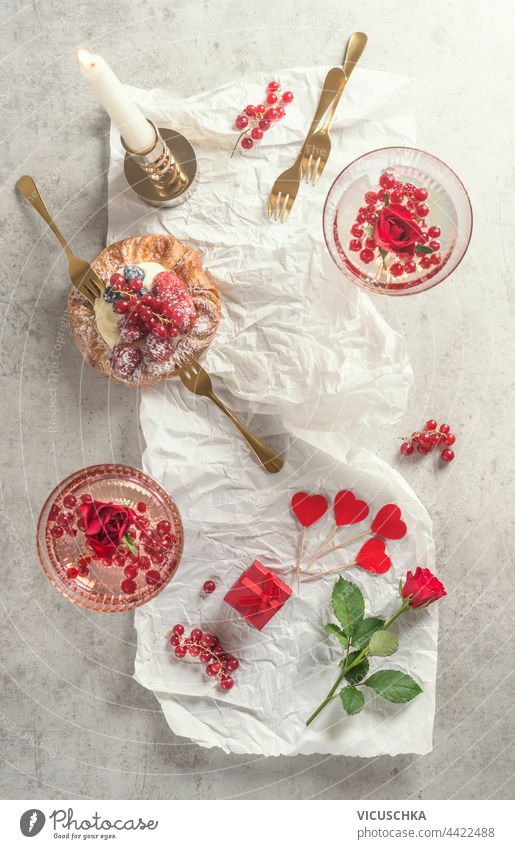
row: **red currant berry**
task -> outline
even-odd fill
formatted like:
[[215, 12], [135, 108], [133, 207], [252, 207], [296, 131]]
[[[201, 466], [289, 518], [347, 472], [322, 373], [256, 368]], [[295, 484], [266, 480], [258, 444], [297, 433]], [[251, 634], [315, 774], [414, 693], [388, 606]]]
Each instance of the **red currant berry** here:
[[209, 634], [203, 634], [201, 638], [200, 639], [200, 644], [202, 647], [207, 649], [210, 648], [213, 643], [213, 636]]
[[276, 120], [277, 116], [276, 111], [274, 108], [269, 108], [265, 111], [264, 116], [266, 120], [272, 121]]
[[252, 105], [247, 105], [244, 111], [246, 116], [249, 117], [255, 117], [256, 111], [255, 107]]
[[358, 224], [362, 224], [366, 222], [366, 217], [364, 213], [359, 212], [356, 217], [356, 221]]
[[380, 186], [384, 189], [389, 189], [393, 187], [395, 183], [395, 179], [391, 173], [386, 171], [381, 174], [379, 181]]
[[426, 189], [421, 187], [415, 187], [413, 191], [413, 196], [416, 201], [422, 202], [426, 200], [428, 196], [428, 193]]
[[431, 265], [431, 260], [429, 256], [425, 255], [423, 256], [422, 256], [419, 262], [420, 266], [424, 269], [428, 269]]
[[266, 101], [269, 105], [273, 105], [277, 103], [278, 99], [278, 95], [273, 92], [270, 92], [267, 96]]
[[401, 454], [405, 456], [410, 456], [414, 451], [414, 447], [413, 443], [409, 442], [405, 442], [401, 444], [400, 449]]
[[199, 646], [193, 644], [188, 647], [189, 654], [194, 657], [195, 657], [199, 656], [201, 651]]
[[361, 241], [358, 239], [352, 239], [349, 244], [349, 250], [355, 252], [361, 251], [363, 246]]
[[375, 250], [376, 246], [375, 240], [372, 238], [368, 237], [365, 241], [365, 247], [371, 250]]
[[118, 567], [123, 567], [125, 564], [125, 558], [124, 554], [117, 554], [113, 559], [113, 564]]
[[367, 205], [375, 206], [378, 200], [377, 194], [374, 192], [370, 191], [365, 194], [365, 201]]
[[220, 678], [220, 687], [225, 690], [231, 690], [234, 685], [234, 681], [231, 676], [225, 675]]
[[262, 118], [259, 122], [259, 128], [264, 132], [268, 131], [271, 125], [271, 123], [268, 119], [264, 118]]
[[179, 623], [173, 626], [172, 631], [173, 633], [178, 635], [181, 636], [184, 634], [185, 629], [183, 625]]
[[439, 251], [441, 246], [439, 241], [435, 240], [431, 240], [430, 242], [429, 240], [428, 246], [435, 252]]
[[145, 513], [147, 509], [147, 506], [145, 502], [139, 501], [136, 506], [137, 511], [141, 513]]
[[364, 248], [359, 255], [363, 263], [368, 264], [374, 260], [375, 256], [374, 251], [367, 248]]
[[430, 259], [431, 265], [436, 266], [440, 265], [441, 261], [441, 255], [437, 253], [433, 253], [430, 257]]
[[69, 566], [67, 570], [67, 577], [72, 580], [78, 577], [79, 572], [77, 568], [73, 566]]
[[284, 118], [285, 114], [285, 109], [281, 106], [280, 105], [275, 107], [276, 117], [277, 120]]
[[203, 587], [204, 592], [208, 593], [209, 594], [213, 592], [216, 588], [216, 584], [211, 580], [208, 580], [204, 582]]
[[165, 555], [161, 552], [157, 551], [153, 551], [151, 555], [150, 555], [152, 563], [159, 566], [163, 565], [165, 559]]
[[351, 228], [351, 234], [358, 239], [362, 238], [364, 234], [363, 228], [358, 225], [359, 224], [354, 224]]
[[365, 215], [365, 216], [367, 223], [371, 224], [375, 224], [378, 218], [378, 216], [376, 212], [370, 209], [369, 210]]
[[441, 434], [446, 434], [450, 433], [450, 426], [451, 425], [444, 423], [440, 425], [439, 429]]
[[177, 634], [172, 634], [170, 637], [169, 641], [172, 646], [176, 646], [181, 644], [181, 637]]
[[244, 149], [248, 150], [252, 148], [254, 143], [253, 144], [253, 140], [248, 136], [245, 136], [241, 141], [241, 145]]
[[220, 672], [222, 667], [220, 663], [216, 661], [206, 666], [206, 671], [209, 676], [213, 677], [217, 676]]
[[175, 648], [174, 652], [175, 656], [179, 658], [183, 658], [186, 654], [187, 653], [187, 649], [185, 646], [181, 645], [177, 645]]
[[239, 661], [234, 657], [229, 657], [226, 663], [226, 667], [228, 671], [233, 672], [237, 670], [239, 666]]
[[432, 431], [436, 430], [438, 425], [436, 420], [427, 420], [425, 426], [427, 431]]
[[258, 127], [254, 127], [251, 131], [251, 135], [254, 140], [261, 140], [263, 137], [263, 130]]
[[171, 523], [166, 520], [161, 520], [157, 523], [156, 528], [158, 534], [165, 535], [170, 533], [171, 527]]
[[149, 586], [155, 586], [161, 583], [161, 578], [160, 573], [156, 570], [149, 570], [145, 572], [145, 580]]
[[54, 539], [58, 539], [64, 535], [64, 528], [58, 525], [54, 525], [50, 530], [50, 534]]
[[416, 206], [416, 214], [420, 217], [422, 218], [428, 215], [429, 211], [429, 209], [427, 205], [423, 203], [421, 203]]
[[151, 565], [151, 561], [149, 557], [145, 555], [141, 555], [143, 556], [140, 556], [138, 561], [140, 569], [144, 571], [150, 569]]
[[403, 192], [393, 191], [390, 196], [390, 202], [394, 204], [402, 204], [404, 197]]
[[255, 107], [256, 117], [257, 118], [261, 117], [265, 112], [266, 111], [266, 107], [264, 104], [260, 103]]
[[193, 629], [191, 633], [191, 638], [194, 642], [198, 642], [202, 637], [203, 636], [203, 632], [199, 629]]
[[449, 446], [453, 445], [455, 443], [456, 439], [455, 435], [451, 433], [448, 433], [444, 435], [443, 440], [446, 445]]
[[136, 592], [137, 587], [135, 581], [131, 579], [127, 578], [121, 582], [120, 587], [121, 591], [126, 594], [132, 594]]
[[121, 299], [116, 301], [113, 307], [114, 312], [118, 314], [126, 314], [131, 307], [130, 301], [125, 299]]
[[282, 95], [282, 101], [285, 103], [290, 103], [293, 101], [294, 97], [293, 93], [290, 91], [285, 91]]
[[248, 125], [248, 118], [243, 115], [239, 115], [235, 120], [235, 125], [237, 129], [241, 130], [245, 129]]
[[455, 453], [449, 448], [447, 448], [442, 451], [441, 457], [444, 462], [451, 462], [455, 457]]
[[389, 270], [392, 275], [396, 277], [401, 276], [404, 272], [404, 266], [399, 262], [395, 262], [390, 266]]
[[432, 449], [432, 444], [429, 442], [425, 442], [419, 441], [417, 445], [417, 451], [422, 454], [428, 454]]
[[409, 260], [404, 263], [404, 273], [409, 274], [415, 273], [416, 271], [416, 262], [413, 260]]
[[279, 90], [280, 86], [279, 82], [275, 81], [270, 81], [266, 89], [270, 92], [275, 92]]
[[441, 231], [440, 227], [436, 226], [431, 226], [428, 230], [428, 237], [436, 239], [441, 235]]
[[63, 505], [68, 508], [72, 508], [75, 506], [76, 502], [76, 497], [70, 494], [63, 499]]
[[124, 573], [127, 578], [132, 579], [136, 578], [138, 571], [136, 567], [132, 565], [127, 565], [124, 569]]
[[204, 664], [210, 663], [212, 655], [208, 652], [201, 652], [199, 656], [200, 661]]

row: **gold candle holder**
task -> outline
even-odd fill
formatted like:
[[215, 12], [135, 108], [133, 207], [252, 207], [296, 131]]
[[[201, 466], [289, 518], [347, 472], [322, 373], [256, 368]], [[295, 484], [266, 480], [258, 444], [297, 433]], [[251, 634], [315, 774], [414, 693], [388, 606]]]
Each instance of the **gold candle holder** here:
[[197, 187], [197, 162], [195, 152], [189, 141], [179, 133], [167, 128], [159, 128], [151, 121], [147, 119], [155, 131], [156, 141], [149, 150], [137, 153], [127, 147], [122, 136], [121, 140], [126, 153], [124, 163], [124, 172], [129, 185], [143, 201], [153, 206], [171, 207], [182, 203], [190, 197]]

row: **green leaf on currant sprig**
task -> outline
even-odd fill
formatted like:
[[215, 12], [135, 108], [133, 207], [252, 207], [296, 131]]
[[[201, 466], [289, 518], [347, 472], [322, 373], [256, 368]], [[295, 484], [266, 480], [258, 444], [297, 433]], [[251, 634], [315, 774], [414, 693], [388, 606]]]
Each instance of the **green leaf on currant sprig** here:
[[341, 625], [346, 636], [350, 638], [357, 623], [363, 619], [364, 613], [364, 601], [363, 596], [359, 588], [350, 582], [340, 577], [333, 588], [332, 597], [332, 604], [334, 613]]
[[420, 254], [429, 254], [433, 253], [433, 250], [428, 246], [419, 244], [415, 246], [415, 253]]
[[377, 631], [371, 637], [369, 645], [369, 656], [380, 656], [382, 657], [394, 654], [398, 650], [399, 637], [396, 633], [388, 631]]
[[346, 649], [349, 643], [348, 639], [342, 629], [333, 623], [329, 623], [324, 626], [324, 630], [329, 634], [335, 636]]
[[133, 555], [136, 556], [138, 555], [138, 551], [136, 547], [135, 543], [131, 535], [130, 534], [126, 534], [122, 537], [122, 541], [125, 542], [128, 547]]
[[[345, 675], [346, 680], [351, 684], [357, 684], [362, 683], [369, 670], [369, 662], [367, 658], [364, 658], [360, 663], [348, 671]], [[356, 651], [349, 654], [345, 663], [346, 666], [356, 660], [360, 652]]]
[[344, 711], [349, 715], [356, 715], [363, 709], [364, 703], [364, 697], [362, 693], [353, 686], [347, 686], [340, 691], [340, 697]]
[[362, 649], [366, 647], [374, 633], [384, 626], [386, 620], [375, 617], [366, 617], [358, 623], [354, 629], [352, 637], [352, 647], [358, 649]]
[[407, 703], [417, 696], [422, 690], [415, 680], [409, 675], [398, 670], [383, 670], [373, 674], [362, 683], [371, 688], [378, 694], [389, 701], [396, 703]]
[[389, 201], [389, 196], [387, 192], [384, 192], [384, 206], [385, 208], [388, 207], [390, 200]]

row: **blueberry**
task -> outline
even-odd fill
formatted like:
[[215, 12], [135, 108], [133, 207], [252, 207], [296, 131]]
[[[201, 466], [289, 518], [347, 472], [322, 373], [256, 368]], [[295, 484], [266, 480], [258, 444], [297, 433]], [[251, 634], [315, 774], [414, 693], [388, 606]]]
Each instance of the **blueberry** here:
[[138, 266], [134, 265], [130, 265], [125, 267], [123, 272], [125, 280], [128, 282], [138, 277], [143, 281], [145, 277], [145, 273], [143, 269]]
[[148, 289], [144, 287], [143, 287], [137, 292], [137, 296], [140, 297], [147, 294], [148, 293]]
[[117, 298], [117, 294], [111, 286], [107, 286], [103, 294], [103, 298], [106, 302], [111, 304], [115, 302]]

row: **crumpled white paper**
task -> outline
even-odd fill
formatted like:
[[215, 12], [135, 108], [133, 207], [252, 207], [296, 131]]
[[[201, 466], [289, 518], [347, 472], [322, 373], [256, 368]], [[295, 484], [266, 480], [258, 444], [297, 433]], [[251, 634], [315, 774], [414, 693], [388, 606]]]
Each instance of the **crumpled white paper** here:
[[[161, 90], [131, 93], [154, 121], [179, 128], [193, 144], [198, 157], [200, 185], [185, 205], [166, 210], [149, 209], [126, 187], [122, 171], [122, 147], [113, 130], [109, 190], [109, 241], [144, 232], [168, 232], [202, 251], [206, 267], [220, 279], [224, 305], [220, 330], [205, 359], [217, 392], [260, 435], [280, 448], [290, 442], [286, 466], [279, 475], [266, 476], [228, 420], [209, 402], [191, 395], [176, 379], [142, 392], [141, 422], [147, 444], [143, 467], [166, 487], [177, 502], [186, 529], [185, 551], [177, 576], [156, 600], [135, 612], [138, 641], [136, 680], [154, 691], [173, 730], [206, 746], [219, 745], [226, 751], [269, 755], [321, 752], [363, 756], [409, 752], [424, 753], [431, 749], [436, 659], [436, 613], [430, 609], [401, 624], [401, 649], [389, 665], [409, 670], [423, 685], [424, 693], [405, 708], [374, 700], [360, 716], [348, 720], [335, 702], [308, 731], [304, 720], [324, 697], [337, 673], [338, 647], [329, 643], [320, 626], [327, 620], [333, 577], [303, 586], [260, 633], [251, 628], [222, 601], [225, 591], [254, 558], [274, 568], [293, 562], [297, 528], [289, 510], [289, 498], [298, 489], [324, 492], [331, 497], [341, 488], [352, 488], [371, 503], [372, 511], [391, 499], [400, 504], [411, 531], [405, 540], [390, 546], [394, 567], [386, 576], [372, 576], [354, 569], [345, 574], [363, 587], [369, 612], [380, 615], [395, 609], [398, 578], [410, 567], [434, 564], [430, 520], [410, 488], [393, 470], [366, 452], [347, 458], [351, 445], [363, 444], [373, 428], [402, 414], [412, 376], [403, 341], [381, 318], [367, 296], [341, 276], [327, 253], [321, 226], [323, 201], [333, 178], [351, 159], [374, 147], [415, 141], [410, 82], [401, 77], [357, 68], [341, 103], [332, 133], [333, 153], [318, 189], [303, 186], [286, 225], [269, 223], [264, 211], [274, 177], [293, 161], [316, 104], [327, 68], [287, 70], [278, 78], [297, 95], [283, 122], [275, 125], [251, 153], [230, 155], [236, 136], [231, 126], [239, 107], [261, 100], [268, 78], [262, 75], [178, 102]], [[241, 662], [234, 690], [223, 694], [196, 663], [173, 659], [163, 634], [177, 621], [215, 631]], [[216, 580], [217, 591], [206, 599], [200, 590], [207, 577]], [[322, 534], [331, 520], [327, 516], [317, 527]]]

